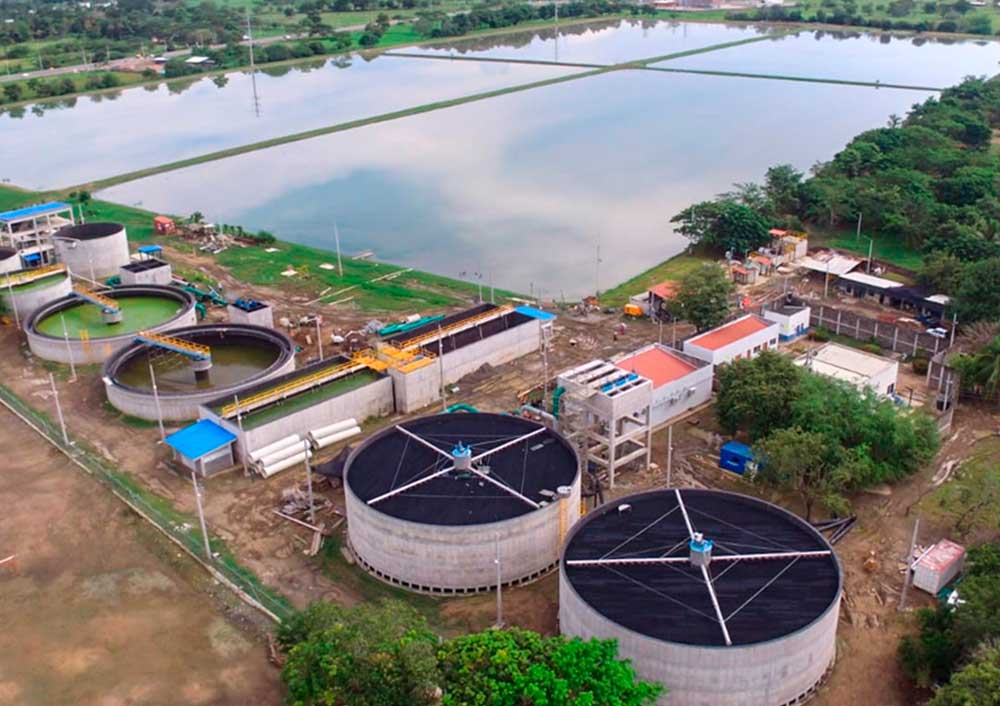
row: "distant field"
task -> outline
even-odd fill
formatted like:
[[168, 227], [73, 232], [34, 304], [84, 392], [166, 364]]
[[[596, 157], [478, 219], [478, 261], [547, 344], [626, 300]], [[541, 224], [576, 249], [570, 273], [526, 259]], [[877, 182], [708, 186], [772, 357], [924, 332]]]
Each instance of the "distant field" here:
[[619, 285], [601, 294], [600, 301], [602, 306], [618, 307], [624, 305], [628, 300], [630, 296], [644, 292], [651, 286], [669, 279], [678, 280], [707, 261], [704, 257], [698, 255], [683, 253], [678, 255], [655, 266]]
[[[857, 13], [866, 18], [872, 18], [877, 20], [906, 21], [914, 23], [926, 22], [932, 30], [940, 21], [954, 21], [959, 32], [967, 31], [970, 24], [975, 16], [984, 16], [990, 19], [993, 35], [1000, 30], [1000, 10], [991, 0], [986, 7], [969, 7], [965, 13], [954, 10], [955, 2], [934, 2], [930, 0], [916, 0], [912, 2], [881, 0], [877, 2], [862, 0], [855, 5]], [[807, 17], [814, 16], [821, 10], [829, 16], [839, 9], [844, 7], [844, 3], [833, 0], [800, 0], [796, 5], [803, 10], [803, 15]]]

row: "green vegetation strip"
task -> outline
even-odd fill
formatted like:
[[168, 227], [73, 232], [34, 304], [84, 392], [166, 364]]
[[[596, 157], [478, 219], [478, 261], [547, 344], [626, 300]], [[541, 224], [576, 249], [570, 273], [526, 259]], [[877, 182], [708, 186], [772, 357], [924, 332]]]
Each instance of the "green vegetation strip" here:
[[8, 387], [0, 385], [0, 402], [81, 468], [109, 489], [120, 499], [183, 549], [218, 579], [250, 603], [273, 619], [280, 621], [290, 616], [295, 610], [286, 597], [266, 586], [248, 569], [240, 564], [222, 540], [210, 537], [210, 547], [214, 555], [213, 559], [204, 558], [204, 540], [198, 528], [198, 520], [180, 512], [166, 499], [142, 487], [130, 476], [115, 467], [97, 451], [81, 440], [71, 438], [66, 444], [61, 429], [48, 416], [32, 407]]
[[147, 168], [79, 185], [69, 189], [82, 190], [99, 190], [134, 180], [273, 147], [430, 112], [511, 94], [596, 76], [613, 71], [642, 68], [649, 64], [771, 39], [793, 31], [783, 33], [774, 33], [697, 49], [627, 62], [562, 76], [431, 103], [301, 132], [226, 149], [187, 159]]
[[272, 420], [287, 416], [308, 407], [359, 388], [378, 379], [378, 376], [371, 372], [361, 371], [315, 387], [309, 390], [282, 401], [270, 405], [250, 413], [243, 417], [243, 426], [247, 429], [252, 429]]
[[644, 70], [663, 72], [728, 77], [786, 81], [868, 87], [941, 92], [944, 88], [936, 87], [853, 80], [773, 74], [766, 74], [713, 70], [685, 69], [649, 66], [644, 66]]

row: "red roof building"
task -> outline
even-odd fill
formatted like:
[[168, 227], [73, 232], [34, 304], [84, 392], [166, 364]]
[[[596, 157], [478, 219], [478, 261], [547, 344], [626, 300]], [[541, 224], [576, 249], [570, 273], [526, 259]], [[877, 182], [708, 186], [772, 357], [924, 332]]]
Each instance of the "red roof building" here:
[[779, 327], [777, 323], [768, 321], [754, 314], [750, 314], [711, 330], [688, 339], [684, 343], [684, 352], [697, 358], [717, 365], [744, 357], [753, 357], [763, 350], [777, 347], [779, 335]]

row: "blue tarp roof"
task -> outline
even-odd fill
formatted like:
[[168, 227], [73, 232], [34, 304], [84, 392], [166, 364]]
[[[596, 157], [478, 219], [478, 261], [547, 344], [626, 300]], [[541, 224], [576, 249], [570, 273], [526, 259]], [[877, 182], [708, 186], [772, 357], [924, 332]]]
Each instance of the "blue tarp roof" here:
[[69, 204], [62, 202], [49, 202], [15, 210], [8, 211], [0, 213], [0, 221], [7, 222], [14, 221], [35, 216], [72, 209]]
[[156, 245], [143, 245], [138, 248], [138, 252], [144, 254], [153, 254], [157, 253], [162, 252], [162, 246]]
[[546, 320], [552, 320], [556, 318], [556, 315], [530, 306], [523, 305], [517, 307], [515, 311], [527, 316], [545, 321]]
[[204, 419], [170, 435], [165, 439], [166, 443], [183, 456], [192, 460], [196, 460], [221, 448], [234, 441], [237, 436], [210, 420]]

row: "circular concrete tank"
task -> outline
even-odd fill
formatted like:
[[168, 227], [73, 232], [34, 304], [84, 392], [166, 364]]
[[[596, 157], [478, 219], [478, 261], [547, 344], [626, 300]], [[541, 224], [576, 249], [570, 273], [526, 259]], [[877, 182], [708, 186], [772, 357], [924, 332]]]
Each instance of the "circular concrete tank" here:
[[129, 263], [130, 256], [126, 230], [123, 224], [108, 222], [97, 222], [64, 227], [53, 236], [53, 241], [59, 261], [63, 263], [76, 275], [95, 279], [99, 279], [117, 275], [121, 266]]
[[214, 399], [235, 395], [253, 384], [295, 370], [294, 344], [284, 333], [271, 329], [248, 325], [208, 324], [169, 330], [169, 336], [209, 347], [211, 354], [211, 367], [206, 375], [196, 375], [192, 360], [184, 356], [147, 343], [135, 342], [116, 352], [105, 362], [102, 375], [109, 402], [125, 414], [148, 420], [157, 420], [157, 401], [153, 395], [150, 365], [156, 380], [159, 411], [165, 421], [181, 421], [197, 418], [199, 405]]
[[190, 294], [172, 287], [146, 285], [122, 287], [101, 291], [102, 295], [119, 303], [121, 321], [107, 324], [101, 307], [72, 295], [51, 302], [37, 309], [24, 324], [29, 347], [34, 354], [44, 359], [69, 364], [71, 355], [74, 364], [90, 364], [101, 363], [116, 351], [132, 343], [138, 331], [162, 332], [182, 326], [193, 326], [196, 322], [195, 301]]
[[72, 283], [67, 271], [54, 272], [33, 281], [27, 282], [10, 287], [6, 286], [6, 278], [0, 278], [0, 302], [5, 310], [12, 313], [16, 310], [17, 317], [22, 321], [26, 320], [39, 308], [50, 302], [68, 296], [72, 290]]
[[0, 274], [15, 271], [22, 268], [20, 257], [18, 253], [15, 249], [6, 247], [0, 247]]
[[813, 695], [834, 663], [842, 577], [839, 563], [826, 539], [805, 521], [774, 505], [739, 494], [710, 490], [685, 489], [652, 491], [619, 498], [591, 512], [568, 536], [560, 567], [560, 631], [571, 637], [617, 639], [621, 657], [630, 659], [641, 678], [663, 684], [670, 692], [661, 702], [673, 706], [780, 706], [803, 703]]
[[345, 489], [349, 541], [361, 565], [385, 581], [416, 591], [440, 593], [469, 593], [495, 589], [498, 578], [496, 559], [499, 553], [501, 583], [507, 585], [531, 581], [555, 568], [564, 535], [579, 517], [580, 479], [576, 452], [561, 435], [532, 421], [513, 416], [481, 413], [436, 415], [404, 422], [375, 434], [353, 452], [345, 465]]

